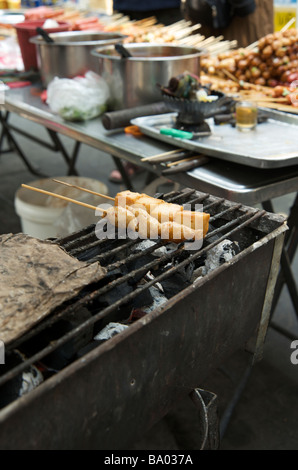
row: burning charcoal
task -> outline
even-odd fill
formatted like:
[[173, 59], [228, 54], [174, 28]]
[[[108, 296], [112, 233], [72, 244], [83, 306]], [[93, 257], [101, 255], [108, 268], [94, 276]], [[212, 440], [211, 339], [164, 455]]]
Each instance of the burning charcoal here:
[[[164, 279], [160, 281], [164, 294], [168, 299], [172, 297], [185, 288], [191, 284], [194, 268], [194, 262], [190, 262], [179, 269], [179, 271], [174, 272], [171, 276]], [[156, 271], [156, 276], [163, 273], [165, 271], [167, 271], [173, 267], [173, 263], [169, 262], [161, 269]], [[175, 265], [183, 261], [184, 257], [184, 253], [183, 252], [179, 258], [175, 260]]]
[[[145, 266], [152, 261], [152, 255], [145, 255], [140, 258], [133, 260], [133, 261], [126, 264], [127, 272], [127, 273], [131, 273], [131, 276], [128, 282], [129, 282], [130, 285], [135, 285], [147, 274], [148, 270], [149, 269]], [[137, 270], [143, 267], [144, 265], [144, 269], [137, 273], [135, 273], [135, 270]]]
[[[0, 409], [16, 399], [28, 393], [32, 390], [36, 388], [39, 384], [43, 382], [43, 376], [39, 370], [32, 364], [29, 368], [22, 372], [11, 380], [5, 383], [0, 389]], [[6, 362], [1, 371], [4, 374], [13, 367], [17, 366], [26, 360], [26, 357], [18, 351], [16, 350], [7, 354], [6, 358]]]
[[132, 304], [132, 308], [136, 309], [141, 308], [145, 307], [143, 306], [151, 305], [153, 301], [153, 300], [152, 296], [150, 292], [150, 288], [145, 290], [139, 295], [138, 295], [133, 299]]
[[155, 245], [155, 242], [151, 240], [144, 240], [142, 241], [133, 247], [132, 251], [135, 252], [142, 251], [147, 249]]
[[149, 288], [151, 294], [153, 298], [153, 304], [149, 307], [146, 309], [146, 313], [147, 313], [154, 310], [159, 307], [163, 304], [168, 300], [166, 296], [160, 292], [160, 289], [154, 286], [153, 286]]
[[103, 342], [109, 339], [122, 331], [128, 327], [129, 326], [119, 323], [111, 322], [105, 326], [102, 330], [97, 333], [91, 342], [80, 350], [79, 350], [77, 354], [77, 358], [84, 357], [87, 353], [91, 351], [97, 347]]
[[132, 323], [137, 320], [145, 316], [147, 313], [146, 309], [140, 308], [133, 308], [129, 317], [127, 320], [127, 323]]
[[160, 288], [153, 286], [152, 286], [148, 289], [152, 300], [147, 306], [144, 302], [143, 307], [135, 308], [132, 309], [130, 316], [127, 321], [127, 323], [131, 323], [141, 318], [150, 312], [161, 306], [163, 304], [168, 301], [167, 297], [162, 293], [161, 294]]
[[224, 240], [213, 248], [208, 251], [207, 254], [205, 264], [205, 273], [213, 270], [217, 268], [222, 264], [232, 259], [235, 255], [239, 253], [240, 250], [238, 244], [227, 239], [228, 240]]
[[94, 340], [99, 341], [105, 341], [111, 338], [117, 334], [125, 330], [129, 326], [119, 323], [118, 323], [111, 322], [105, 326], [94, 338]]
[[108, 305], [112, 305], [125, 296], [129, 294], [133, 291], [133, 287], [131, 286], [127, 283], [123, 283], [119, 285], [114, 287], [114, 288], [109, 290], [105, 293], [101, 294], [99, 298], [94, 302], [93, 303], [93, 309], [92, 307], [93, 312], [99, 309], [100, 308], [104, 308], [110, 306]]
[[[169, 299], [185, 288], [190, 285], [191, 281], [190, 280], [190, 274], [188, 269], [186, 269], [186, 270], [182, 272], [182, 271], [174, 273], [173, 275], [166, 279], [161, 281], [161, 284], [164, 290], [165, 296]], [[192, 269], [191, 272], [192, 274]]]
[[[177, 244], [171, 243], [167, 243], [167, 245], [156, 248], [151, 254], [151, 256], [157, 257], [161, 257], [166, 254], [170, 252], [178, 250], [177, 249]], [[155, 242], [151, 240], [145, 240], [135, 246], [133, 251], [137, 252], [139, 251], [143, 251], [157, 244]]]

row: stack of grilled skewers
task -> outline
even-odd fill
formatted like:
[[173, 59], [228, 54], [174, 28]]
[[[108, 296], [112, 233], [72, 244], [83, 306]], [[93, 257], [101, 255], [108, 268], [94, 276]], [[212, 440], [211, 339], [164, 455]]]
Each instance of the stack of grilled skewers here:
[[202, 240], [208, 231], [210, 214], [199, 211], [185, 210], [182, 205], [165, 202], [164, 200], [155, 198], [142, 193], [133, 192], [128, 190], [117, 193], [116, 197], [112, 198], [72, 184], [57, 180], [53, 180], [59, 183], [79, 189], [96, 195], [105, 197], [114, 202], [109, 208], [105, 209], [87, 204], [61, 195], [23, 184], [22, 186], [28, 189], [59, 198], [74, 203], [81, 205], [93, 210], [100, 211], [109, 223], [116, 227], [134, 232], [141, 238], [146, 239], [154, 239], [158, 238], [176, 243], [187, 241]]

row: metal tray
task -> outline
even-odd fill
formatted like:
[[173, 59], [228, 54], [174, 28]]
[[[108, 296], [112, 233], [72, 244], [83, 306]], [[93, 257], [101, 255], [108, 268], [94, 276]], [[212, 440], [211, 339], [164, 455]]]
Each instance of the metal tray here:
[[165, 127], [170, 128], [174, 127], [177, 113], [171, 113], [160, 115], [141, 117], [132, 120], [131, 123], [138, 126], [143, 133], [156, 139], [193, 151], [197, 151], [209, 156], [253, 167], [262, 168], [279, 168], [294, 165], [298, 163], [298, 116], [272, 110], [262, 109], [262, 113], [268, 114], [268, 121], [258, 125], [256, 129], [248, 133], [242, 133], [229, 124], [221, 125], [215, 125], [212, 117], [206, 120], [210, 127], [212, 132], [211, 136], [188, 140], [160, 134], [160, 128]]

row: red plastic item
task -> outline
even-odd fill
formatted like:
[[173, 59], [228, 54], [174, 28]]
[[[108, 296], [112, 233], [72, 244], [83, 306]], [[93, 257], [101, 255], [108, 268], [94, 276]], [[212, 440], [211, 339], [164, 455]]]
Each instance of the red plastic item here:
[[[38, 70], [36, 47], [35, 44], [31, 44], [29, 41], [30, 38], [37, 35], [36, 30], [37, 27], [41, 27], [45, 24], [45, 19], [40, 21], [25, 21], [14, 25], [17, 32], [17, 36], [22, 56], [25, 71], [32, 69]], [[58, 22], [59, 26], [52, 28], [46, 28], [46, 32], [50, 33], [68, 31], [70, 28], [70, 24], [66, 22]]]
[[7, 83], [8, 87], [11, 88], [11, 89], [24, 87], [32, 85], [33, 84], [29, 81], [17, 81], [13, 82]]
[[41, 94], [40, 93], [40, 97], [42, 101], [43, 102], [45, 103], [47, 99], [47, 90], [43, 90]]

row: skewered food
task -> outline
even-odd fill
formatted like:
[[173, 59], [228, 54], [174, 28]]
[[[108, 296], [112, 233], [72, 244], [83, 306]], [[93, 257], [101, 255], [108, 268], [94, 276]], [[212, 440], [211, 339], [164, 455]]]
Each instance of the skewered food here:
[[136, 207], [144, 208], [148, 213], [150, 213], [157, 207], [164, 204], [165, 202], [163, 200], [148, 196], [144, 194], [142, 194], [136, 201], [133, 205]]
[[127, 190], [117, 193], [117, 194], [115, 198], [115, 206], [119, 206], [126, 207], [126, 205], [131, 205], [135, 204], [138, 199], [140, 198], [140, 194], [135, 192], [129, 191], [131, 190]]
[[160, 235], [160, 224], [158, 220], [154, 218], [145, 210], [139, 207], [133, 207], [133, 206], [129, 209], [134, 213], [137, 224], [137, 231], [140, 238], [145, 239], [157, 239]]
[[202, 229], [204, 237], [208, 232], [210, 215], [208, 213], [184, 210], [176, 213], [172, 221], [181, 225], [189, 227], [194, 230]]
[[280, 85], [289, 86], [293, 81], [297, 80], [298, 66], [298, 60], [297, 56], [298, 50], [298, 29], [290, 29], [283, 32], [277, 32], [268, 35], [260, 39], [256, 45], [256, 49], [246, 48], [242, 48], [220, 54], [215, 57], [208, 57], [202, 58], [201, 63], [203, 71], [209, 75], [215, 75], [223, 78], [227, 76], [226, 72], [233, 74], [239, 80], [257, 85], [273, 87]]
[[171, 241], [174, 243], [181, 243], [182, 241], [193, 240], [200, 240], [203, 238], [203, 234], [202, 230], [193, 230], [192, 228], [173, 222], [165, 222], [160, 224], [160, 235], [161, 239], [166, 239]]
[[[164, 239], [178, 243], [188, 240], [202, 240], [205, 231], [207, 233], [210, 214], [204, 214], [205, 225], [205, 229], [203, 230], [194, 224], [195, 218], [193, 220], [194, 228], [182, 224], [174, 221], [167, 218], [167, 222], [160, 223], [158, 218], [151, 216], [147, 210], [148, 206], [137, 205], [138, 199], [150, 201], [154, 200], [158, 201], [156, 208], [165, 207], [164, 216], [168, 211], [168, 215], [172, 214], [172, 220], [179, 212], [183, 213], [183, 207], [175, 204], [168, 203], [160, 199], [156, 199], [147, 195], [126, 191], [117, 194], [115, 200], [115, 205], [105, 209], [81, 202], [68, 197], [57, 194], [35, 187], [22, 184], [22, 187], [35, 191], [62, 199], [97, 211], [98, 209], [103, 215], [112, 225], [121, 229], [128, 229], [133, 232], [138, 233], [141, 238], [155, 238], [160, 237]], [[122, 204], [124, 199], [123, 194], [127, 196], [130, 202], [135, 201], [135, 204], [123, 206]], [[58, 180], [55, 181], [89, 192], [90, 190]], [[90, 191], [94, 194], [104, 196], [104, 195]], [[159, 218], [160, 212], [155, 215]], [[187, 216], [185, 219], [187, 223]], [[105, 197], [112, 199], [108, 196]]]
[[128, 209], [120, 206], [114, 206], [110, 208], [105, 212], [105, 217], [106, 215], [107, 219], [112, 225], [116, 227], [129, 228], [134, 231], [137, 231], [138, 226], [135, 214]]
[[123, 207], [127, 208], [131, 211], [137, 208], [144, 209], [153, 218], [157, 220], [161, 223], [166, 222], [173, 222], [195, 230], [199, 229], [203, 231], [204, 236], [208, 233], [210, 215], [208, 213], [192, 211], [183, 209], [183, 206], [176, 204], [168, 203], [161, 199], [159, 199], [127, 190], [117, 194], [115, 198], [115, 206], [121, 205]]
[[176, 222], [170, 222], [170, 221], [161, 223], [149, 214], [144, 209], [131, 207], [113, 206], [106, 211], [106, 217], [111, 224], [120, 229], [126, 228], [138, 234], [140, 238], [148, 239], [155, 239], [159, 237], [162, 239], [176, 243], [180, 243], [185, 241], [200, 240], [203, 238], [203, 230], [199, 229], [194, 229], [190, 227], [184, 226]]
[[175, 216], [183, 210], [183, 206], [176, 204], [166, 203], [166, 202], [163, 204], [158, 204], [150, 213], [153, 217], [157, 219], [160, 223], [168, 221], [173, 222]]

